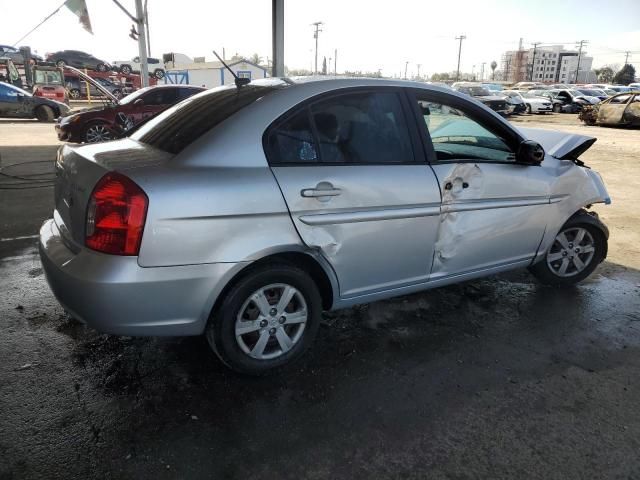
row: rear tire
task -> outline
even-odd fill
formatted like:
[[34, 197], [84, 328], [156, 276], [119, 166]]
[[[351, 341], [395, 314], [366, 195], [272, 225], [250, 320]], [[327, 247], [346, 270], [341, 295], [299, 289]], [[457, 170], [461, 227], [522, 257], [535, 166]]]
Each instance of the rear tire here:
[[69, 94], [70, 98], [76, 100], [80, 99], [81, 95], [81, 93], [79, 89], [74, 89], [76, 88], [69, 90]]
[[160, 69], [156, 69], [154, 72], [154, 75], [156, 79], [160, 79], [164, 78], [165, 74], [164, 70]]
[[545, 255], [543, 260], [528, 268], [531, 272], [542, 284], [557, 286], [568, 286], [573, 285], [585, 279], [592, 273], [605, 257], [607, 249], [607, 239], [604, 233], [597, 227], [591, 223], [586, 221], [584, 217], [587, 213], [574, 215], [563, 226]]
[[56, 62], [56, 66], [60, 68], [64, 68], [66, 64], [64, 60], [59, 60], [57, 61]]
[[55, 115], [54, 110], [50, 107], [46, 105], [41, 105], [35, 110], [35, 114], [38, 121], [43, 122], [53, 122]]
[[127, 65], [122, 65], [120, 68], [120, 73], [127, 75], [131, 73], [132, 71], [131, 66]]
[[530, 104], [527, 104], [526, 107], [526, 113], [528, 114], [532, 114], [532, 108]]
[[106, 72], [108, 69], [106, 65], [101, 63], [97, 65], [97, 71], [102, 72]]
[[299, 359], [314, 340], [320, 323], [322, 303], [318, 288], [310, 276], [303, 270], [295, 266], [286, 264], [272, 264], [256, 268], [245, 275], [226, 293], [220, 305], [212, 314], [207, 325], [205, 334], [210, 346], [224, 364], [236, 372], [249, 375], [262, 375], [273, 372]]

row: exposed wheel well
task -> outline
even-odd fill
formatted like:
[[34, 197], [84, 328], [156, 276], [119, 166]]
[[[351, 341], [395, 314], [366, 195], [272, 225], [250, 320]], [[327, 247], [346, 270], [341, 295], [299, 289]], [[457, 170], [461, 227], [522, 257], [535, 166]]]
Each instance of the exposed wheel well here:
[[299, 252], [284, 252], [271, 255], [260, 259], [248, 265], [235, 275], [225, 286], [215, 301], [212, 312], [215, 312], [233, 285], [257, 268], [270, 264], [283, 263], [295, 266], [301, 268], [309, 274], [315, 282], [318, 287], [322, 300], [322, 305], [324, 310], [330, 309], [333, 303], [333, 291], [331, 283], [326, 273], [320, 264], [310, 255]]

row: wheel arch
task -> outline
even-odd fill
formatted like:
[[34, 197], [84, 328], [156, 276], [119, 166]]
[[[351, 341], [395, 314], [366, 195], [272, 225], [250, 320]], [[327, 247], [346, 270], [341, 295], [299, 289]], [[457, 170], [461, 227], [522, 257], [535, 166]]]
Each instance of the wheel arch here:
[[234, 272], [215, 299], [209, 314], [210, 319], [217, 310], [228, 292], [236, 283], [256, 269], [271, 264], [282, 263], [299, 267], [309, 274], [318, 287], [322, 301], [323, 310], [330, 310], [339, 291], [336, 276], [328, 262], [314, 252], [301, 249], [290, 249], [270, 253], [247, 264], [239, 270]]

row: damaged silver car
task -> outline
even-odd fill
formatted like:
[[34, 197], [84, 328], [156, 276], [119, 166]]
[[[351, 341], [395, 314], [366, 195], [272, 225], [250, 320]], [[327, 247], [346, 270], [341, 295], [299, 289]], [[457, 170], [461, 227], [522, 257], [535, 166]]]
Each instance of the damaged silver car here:
[[102, 331], [122, 335], [205, 335], [222, 362], [239, 372], [261, 375], [299, 358], [313, 341], [323, 312], [526, 267], [546, 285], [573, 285], [590, 275], [607, 254], [608, 229], [589, 208], [594, 203], [611, 203], [601, 177], [578, 159], [595, 138], [550, 131], [515, 128], [496, 113], [466, 95], [435, 86], [401, 81], [357, 79], [301, 81], [271, 79], [243, 85], [221, 87], [195, 95], [152, 119], [127, 138], [103, 144], [61, 147], [56, 163], [55, 211], [40, 230], [40, 254], [50, 287], [64, 308], [73, 316]]

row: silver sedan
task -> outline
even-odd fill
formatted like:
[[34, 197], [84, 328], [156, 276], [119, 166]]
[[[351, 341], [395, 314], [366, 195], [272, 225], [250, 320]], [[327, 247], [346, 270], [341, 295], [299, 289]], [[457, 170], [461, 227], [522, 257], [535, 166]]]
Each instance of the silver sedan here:
[[177, 104], [124, 139], [100, 144], [60, 148], [56, 162], [55, 210], [40, 232], [40, 254], [50, 287], [64, 308], [73, 316], [102, 331], [122, 335], [205, 335], [222, 362], [239, 372], [259, 375], [299, 358], [315, 337], [323, 310], [337, 309], [459, 282], [525, 266], [545, 284], [572, 285], [590, 275], [607, 254], [608, 229], [588, 208], [593, 204], [611, 202], [601, 178], [578, 158], [596, 139], [552, 131], [517, 129], [475, 100], [446, 88], [410, 82], [360, 79], [298, 81], [271, 79], [238, 87], [228, 86], [209, 90]]

